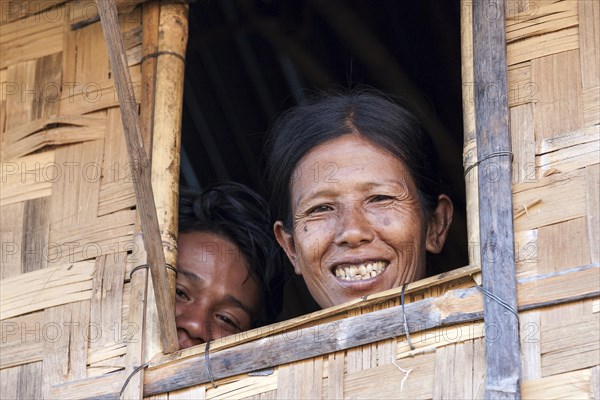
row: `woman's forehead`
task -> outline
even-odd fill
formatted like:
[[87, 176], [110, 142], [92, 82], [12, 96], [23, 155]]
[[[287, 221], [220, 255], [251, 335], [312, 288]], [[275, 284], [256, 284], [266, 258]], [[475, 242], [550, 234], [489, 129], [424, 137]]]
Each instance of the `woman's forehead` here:
[[296, 167], [291, 182], [291, 194], [295, 201], [307, 194], [311, 196], [324, 191], [354, 190], [359, 191], [392, 185], [409, 190], [415, 189], [408, 169], [404, 163], [395, 155], [370, 141], [358, 135], [344, 135], [316, 146], [303, 157]]

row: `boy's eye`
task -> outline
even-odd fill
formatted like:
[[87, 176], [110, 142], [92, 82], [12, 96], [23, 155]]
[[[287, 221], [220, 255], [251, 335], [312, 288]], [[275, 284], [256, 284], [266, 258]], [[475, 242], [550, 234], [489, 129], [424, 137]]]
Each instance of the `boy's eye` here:
[[187, 301], [189, 298], [185, 292], [179, 288], [176, 288], [176, 293], [175, 291], [176, 297], [177, 297]]
[[226, 316], [221, 314], [217, 314], [217, 319], [218, 319], [235, 329], [241, 332], [242, 330], [233, 320]]

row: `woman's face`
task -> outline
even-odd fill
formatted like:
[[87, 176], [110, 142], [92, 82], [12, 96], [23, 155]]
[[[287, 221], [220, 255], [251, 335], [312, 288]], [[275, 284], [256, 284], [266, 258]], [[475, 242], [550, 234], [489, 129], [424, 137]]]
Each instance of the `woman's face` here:
[[178, 240], [178, 273], [176, 289], [176, 324], [180, 348], [186, 348], [250, 329], [260, 309], [260, 291], [258, 283], [248, 275], [247, 261], [237, 246], [220, 236], [205, 232], [180, 233]]
[[392, 288], [424, 277], [426, 250], [437, 252], [441, 249], [438, 238], [434, 233], [439, 231], [427, 220], [419, 201], [415, 185], [405, 165], [392, 154], [357, 135], [348, 134], [315, 147], [297, 165], [291, 187], [291, 200], [293, 223], [292, 232], [286, 232], [280, 220], [275, 225], [276, 237], [286, 252], [298, 275], [302, 275], [313, 297], [321, 307], [329, 307], [369, 294]]

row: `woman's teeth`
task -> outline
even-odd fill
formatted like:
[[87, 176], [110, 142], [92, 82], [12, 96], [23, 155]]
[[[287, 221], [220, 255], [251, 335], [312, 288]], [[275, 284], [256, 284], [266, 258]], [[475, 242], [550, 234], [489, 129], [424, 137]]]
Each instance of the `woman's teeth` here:
[[353, 281], [364, 280], [369, 279], [378, 275], [385, 269], [387, 265], [387, 261], [375, 261], [377, 262], [372, 262], [346, 266], [339, 266], [335, 268], [334, 272], [337, 277], [343, 280]]

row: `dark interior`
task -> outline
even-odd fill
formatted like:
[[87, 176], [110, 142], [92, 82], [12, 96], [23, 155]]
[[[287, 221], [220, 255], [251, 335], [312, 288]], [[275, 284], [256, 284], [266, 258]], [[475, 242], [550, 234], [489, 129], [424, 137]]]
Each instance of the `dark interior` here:
[[[277, 114], [300, 101], [308, 90], [334, 88], [349, 89], [359, 85], [368, 85], [388, 93], [404, 97], [415, 106], [436, 144], [448, 193], [454, 202], [455, 210], [454, 222], [444, 252], [428, 261], [429, 274], [437, 274], [468, 264], [462, 151], [463, 135], [461, 96], [460, 38], [460, 5], [458, 1], [422, 0], [199, 0], [191, 2], [189, 13], [189, 38], [186, 63], [182, 140], [181, 181], [183, 185], [200, 188], [214, 182], [231, 180], [243, 183], [268, 196], [261, 181], [264, 159], [262, 152], [264, 137], [270, 123]], [[285, 292], [283, 319], [317, 309], [300, 278], [290, 277]]]

